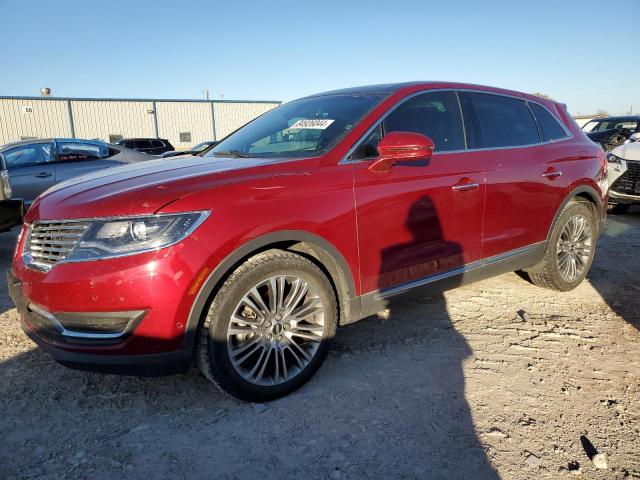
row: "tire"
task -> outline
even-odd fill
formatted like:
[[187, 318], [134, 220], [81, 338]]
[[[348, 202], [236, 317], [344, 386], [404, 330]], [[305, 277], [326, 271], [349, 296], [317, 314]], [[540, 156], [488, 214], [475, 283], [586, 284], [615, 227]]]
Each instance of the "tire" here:
[[[554, 225], [548, 241], [543, 260], [537, 265], [526, 270], [528, 279], [537, 286], [559, 291], [568, 291], [573, 289], [581, 283], [587, 275], [593, 261], [598, 231], [592, 208], [588, 202], [572, 200], [564, 208]], [[567, 235], [567, 232], [576, 233], [572, 228], [573, 224], [568, 222], [576, 222], [584, 225], [584, 229], [589, 231], [590, 238], [581, 242], [575, 241], [571, 247], [573, 235]], [[574, 262], [571, 258], [575, 258], [575, 271], [573, 268]]]
[[242, 400], [260, 402], [272, 400], [288, 394], [299, 388], [313, 376], [326, 357], [336, 330], [338, 314], [337, 302], [333, 288], [327, 277], [318, 266], [306, 258], [291, 252], [279, 250], [268, 250], [249, 259], [233, 272], [216, 293], [200, 330], [196, 361], [204, 376], [226, 392]]
[[607, 207], [607, 212], [610, 214], [616, 215], [620, 214], [624, 214], [629, 210], [630, 206], [630, 204], [613, 204], [609, 203]]

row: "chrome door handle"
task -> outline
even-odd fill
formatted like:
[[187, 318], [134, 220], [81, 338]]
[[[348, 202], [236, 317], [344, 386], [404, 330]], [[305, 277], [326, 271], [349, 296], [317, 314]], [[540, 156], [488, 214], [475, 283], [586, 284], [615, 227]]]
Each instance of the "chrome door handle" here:
[[479, 183], [468, 183], [466, 184], [461, 184], [452, 186], [453, 191], [464, 191], [474, 189], [479, 187]]
[[543, 173], [542, 176], [548, 178], [554, 178], [559, 177], [563, 174], [562, 173], [561, 171], [553, 171], [555, 172], [551, 172]]
[[52, 174], [50, 173], [45, 172], [41, 172], [41, 173], [35, 175], [35, 177], [40, 178], [46, 178], [52, 176]]

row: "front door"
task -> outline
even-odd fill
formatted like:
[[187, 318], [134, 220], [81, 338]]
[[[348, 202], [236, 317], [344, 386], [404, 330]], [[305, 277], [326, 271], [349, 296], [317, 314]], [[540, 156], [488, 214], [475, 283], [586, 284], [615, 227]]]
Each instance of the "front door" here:
[[54, 161], [53, 144], [47, 142], [22, 145], [3, 152], [7, 165], [14, 198], [24, 200], [27, 207], [41, 193], [56, 183], [56, 175]]
[[[384, 120], [355, 151], [349, 160], [353, 161], [362, 293], [387, 290], [457, 269], [481, 258], [484, 197], [485, 188], [483, 166], [475, 161], [473, 153], [465, 152], [466, 143], [457, 94], [451, 90], [414, 95], [390, 113]], [[381, 136], [394, 131], [405, 131], [425, 134], [435, 142], [435, 150], [431, 159], [396, 164], [387, 173], [371, 172], [368, 167], [377, 154], [376, 145]]]

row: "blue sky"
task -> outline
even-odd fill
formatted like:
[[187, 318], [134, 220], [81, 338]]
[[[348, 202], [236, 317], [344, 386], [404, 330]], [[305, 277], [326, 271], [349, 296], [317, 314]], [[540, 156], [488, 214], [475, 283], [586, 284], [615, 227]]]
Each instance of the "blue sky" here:
[[640, 39], [640, 0], [616, 0], [615, 7], [605, 0], [467, 1], [338, 1], [328, 0], [306, 1], [133, 1], [0, 0], [0, 95], [37, 95], [41, 86], [49, 86], [56, 96], [118, 97], [203, 98], [202, 89], [210, 89], [212, 98], [289, 100], [311, 93], [347, 86], [413, 80], [449, 80], [486, 84], [530, 92], [542, 92], [568, 104], [572, 114], [588, 114], [602, 108], [610, 113], [640, 112], [640, 63], [636, 58]]

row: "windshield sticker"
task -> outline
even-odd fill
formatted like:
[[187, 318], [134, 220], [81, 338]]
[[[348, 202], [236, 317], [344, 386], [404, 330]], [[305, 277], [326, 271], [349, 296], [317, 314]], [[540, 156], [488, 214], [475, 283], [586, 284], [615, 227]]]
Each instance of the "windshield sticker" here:
[[318, 129], [323, 130], [329, 127], [334, 121], [333, 119], [304, 119], [296, 121], [289, 129]]

